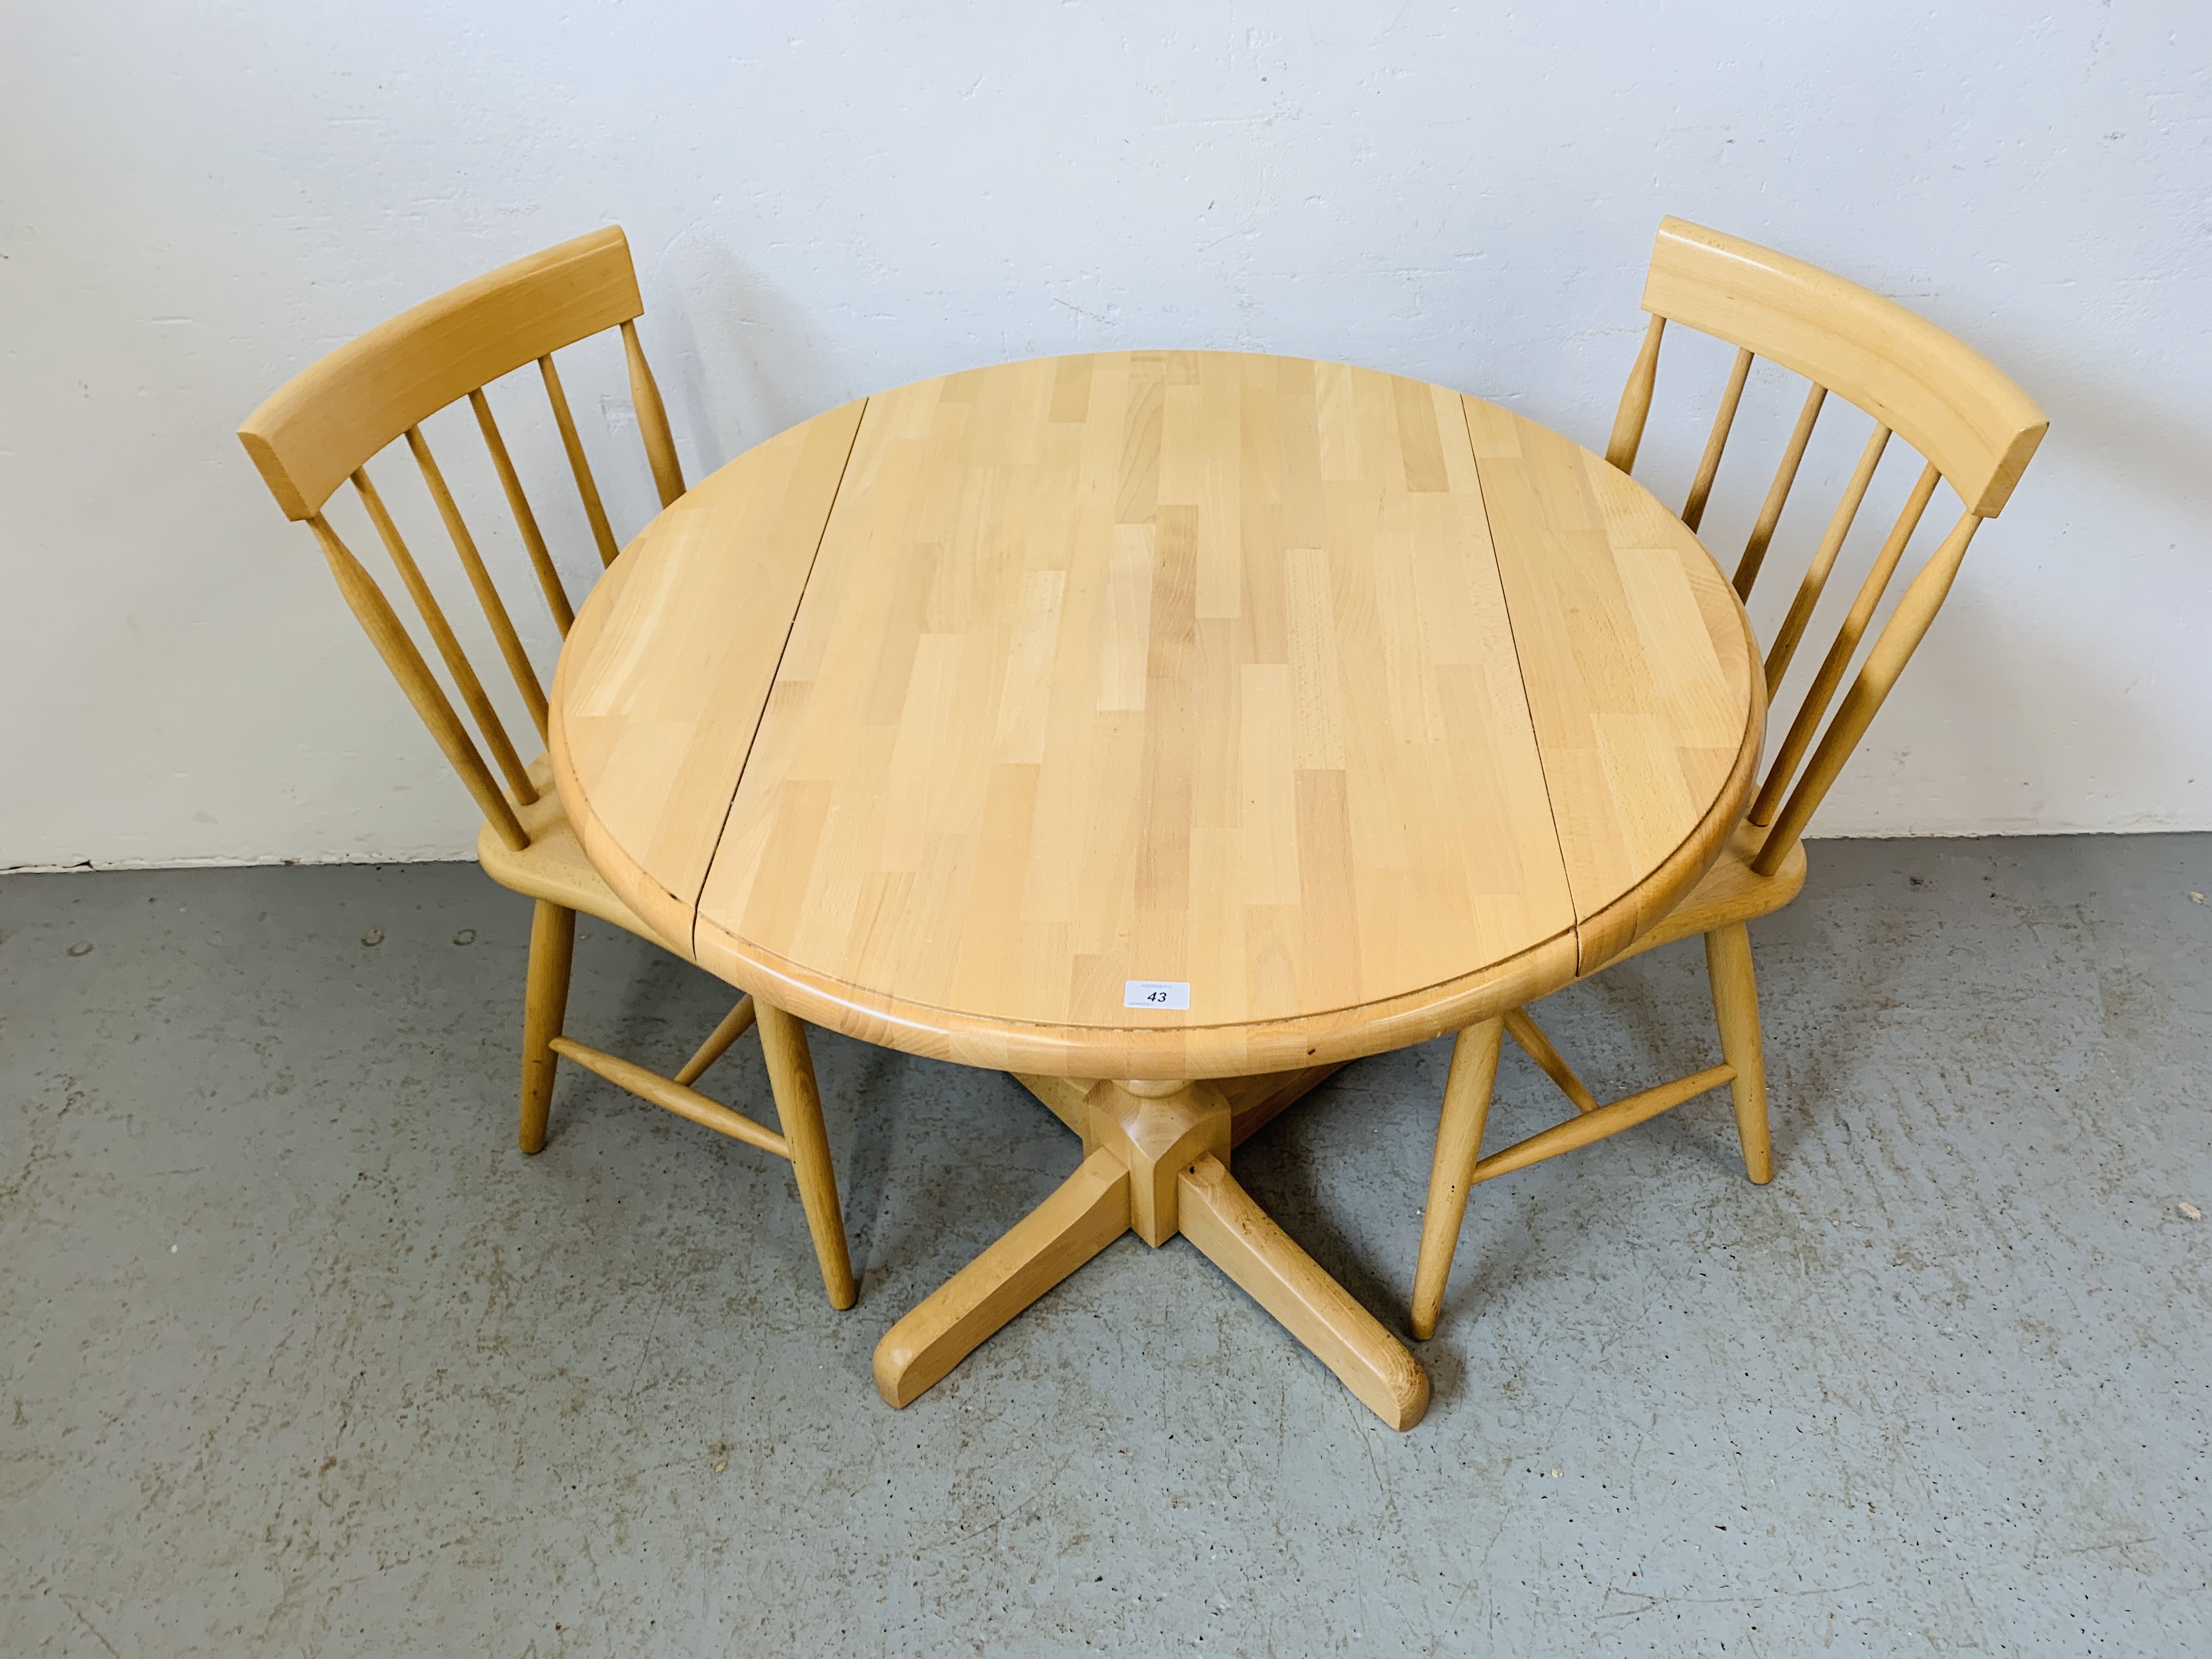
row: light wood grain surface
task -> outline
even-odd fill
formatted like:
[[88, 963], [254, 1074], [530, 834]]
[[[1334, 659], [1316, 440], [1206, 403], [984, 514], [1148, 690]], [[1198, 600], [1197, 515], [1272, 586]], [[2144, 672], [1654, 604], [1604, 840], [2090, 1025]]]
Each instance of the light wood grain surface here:
[[[793, 429], [700, 485], [641, 537], [578, 616], [554, 689], [554, 770], [583, 843], [617, 891], [657, 929], [689, 927], [696, 960], [807, 1018], [908, 1050], [1046, 1076], [1224, 1077], [1323, 1065], [1459, 1028], [1552, 989], [1623, 945], [1704, 874], [1741, 814], [1765, 705], [1740, 605], [1692, 534], [1637, 484], [1545, 428], [1447, 389], [1340, 364], [1224, 353], [1127, 353], [1007, 364], [887, 392]], [[1188, 1010], [1125, 1008], [1129, 980], [1188, 983]]]
[[1730, 584], [1684, 523], [1625, 474], [1547, 428], [1469, 397], [1466, 411], [1559, 848], [1577, 921], [1579, 971], [1607, 960], [1669, 909], [1716, 858], [1738, 815], [1716, 816], [1716, 800], [1741, 800], [1758, 758], [1765, 699], [1756, 681], [1756, 646]]
[[363, 461], [434, 411], [477, 391], [519, 365], [641, 316], [643, 308], [624, 234], [610, 226], [520, 260], [425, 301], [333, 351], [265, 401], [240, 428], [241, 440], [287, 516], [305, 520]]
[[[2045, 434], [2048, 422], [2025, 391], [1954, 336], [1895, 301], [1802, 260], [1670, 216], [1659, 228], [1643, 300], [1644, 311], [1732, 342], [1839, 394], [1905, 438], [1950, 482], [1971, 512], [1986, 518], [1999, 514]], [[1650, 377], [1639, 362], [1631, 391], [1648, 406]]]
[[554, 750], [586, 785], [586, 816], [573, 820], [587, 854], [661, 933], [689, 942], [699, 895], [848, 458], [863, 405], [856, 401], [783, 433], [716, 471], [663, 513], [605, 576], [578, 617], [556, 673], [562, 731]]

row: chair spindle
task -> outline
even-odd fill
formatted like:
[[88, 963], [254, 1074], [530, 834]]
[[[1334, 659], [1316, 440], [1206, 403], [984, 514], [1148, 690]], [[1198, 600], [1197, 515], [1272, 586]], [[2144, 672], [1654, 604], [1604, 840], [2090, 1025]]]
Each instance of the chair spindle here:
[[662, 507], [669, 507], [684, 493], [686, 487], [661, 397], [647, 362], [633, 321], [620, 324], [633, 398], [642, 438]]
[[1789, 666], [1863, 501], [1891, 434], [1887, 428], [1878, 423], [1869, 439], [1852, 476], [1832, 517], [1768, 654], [1765, 668], [1767, 696], [1771, 699]]
[[1653, 314], [1620, 402], [1608, 445], [1606, 460], [1625, 473], [1632, 473], [1654, 396], [1659, 349], [1667, 319]]
[[307, 519], [344, 599], [410, 702], [505, 845], [518, 852], [530, 845], [530, 838], [416, 646], [378, 586], [319, 513]]
[[611, 565], [618, 552], [602, 501], [588, 464], [551, 355], [548, 354], [537, 361], [579, 491], [605, 567]]
[[1826, 394], [1826, 389], [1816, 383], [1811, 385], [1796, 424], [1741, 556], [1733, 583], [1740, 599], [1747, 600], [1774, 534]]
[[1699, 527], [1726, 442], [1731, 430], [1754, 356], [1748, 349], [1740, 349], [1708, 436], [1708, 441], [1680, 516], [1686, 526], [1694, 532]]
[[547, 697], [511, 619], [419, 427], [410, 428], [404, 435], [509, 671], [543, 742], [548, 733]]
[[536, 801], [538, 793], [480, 682], [364, 467], [355, 470], [350, 478], [476, 723], [517, 799], [525, 805]]
[[467, 394], [556, 628], [565, 640], [574, 621], [574, 612], [483, 389], [479, 388]]
[[1914, 579], [1881, 633], [1787, 804], [1752, 861], [1751, 869], [1760, 876], [1774, 875], [1863, 736], [1942, 606], [1982, 518], [1969, 509]]
[[1929, 502], [1942, 475], [1931, 461], [1926, 465], [1864, 581], [1801, 705], [1766, 780], [1747, 817], [1759, 826], [1769, 823], [1837, 688], [1840, 685], [1869, 621]]

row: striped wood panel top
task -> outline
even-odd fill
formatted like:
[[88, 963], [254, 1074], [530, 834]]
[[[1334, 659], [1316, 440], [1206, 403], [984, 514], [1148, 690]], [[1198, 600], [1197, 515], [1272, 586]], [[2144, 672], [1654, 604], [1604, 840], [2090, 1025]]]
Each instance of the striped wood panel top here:
[[[1741, 608], [1696, 538], [1637, 484], [1544, 428], [1443, 388], [1340, 364], [1228, 353], [1131, 353], [1033, 361], [923, 381], [822, 416], [730, 464], [644, 532], [578, 617], [555, 688], [556, 775], [588, 850], [641, 914], [690, 928], [698, 961], [822, 1024], [914, 1052], [1043, 1073], [1145, 1077], [1231, 1076], [1348, 1057], [1422, 1039], [1561, 985], [1662, 912], [1705, 867], [1741, 814], [1764, 710]], [[1126, 1007], [1130, 981], [1188, 985], [1188, 1009]]]

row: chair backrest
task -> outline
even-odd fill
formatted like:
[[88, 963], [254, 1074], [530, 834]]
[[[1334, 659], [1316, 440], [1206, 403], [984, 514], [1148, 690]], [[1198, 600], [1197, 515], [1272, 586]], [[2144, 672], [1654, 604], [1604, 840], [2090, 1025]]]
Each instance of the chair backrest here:
[[[404, 436], [541, 742], [548, 722], [546, 694], [420, 427], [433, 413], [468, 399], [554, 623], [565, 637], [574, 614], [484, 392], [490, 381], [535, 362], [603, 564], [619, 551], [552, 357], [555, 350], [611, 328], [621, 332], [639, 429], [663, 507], [686, 489], [665, 411], [633, 325], [643, 308], [624, 233], [611, 226], [523, 258], [411, 308], [332, 352], [289, 381], [246, 418], [238, 434], [283, 511], [311, 528], [350, 608], [501, 840], [518, 851], [530, 840], [514, 807], [538, 799], [527, 769], [367, 471], [368, 461]], [[384, 592], [323, 516], [329, 497], [349, 480], [514, 799], [510, 802]]]
[[[2047, 417], [2014, 382], [1969, 347], [1904, 307], [1824, 270], [1759, 246], [1669, 216], [1658, 231], [1642, 304], [1652, 319], [1622, 398], [1607, 453], [1612, 465], [1632, 471], [1653, 398], [1661, 339], [1670, 319], [1739, 348], [1680, 516], [1693, 532], [1700, 525], [1753, 362], [1760, 356], [1809, 380], [1808, 392], [1738, 565], [1734, 586], [1748, 599], [1826, 397], [1833, 393], [1870, 416], [1876, 423], [1765, 658], [1765, 679], [1771, 697], [1782, 682], [1892, 436], [1918, 453], [1923, 468], [1790, 724], [1747, 817], [1767, 831], [1752, 867], [1771, 875], [1794, 845], [1933, 620], [1980, 521], [1999, 514], [2047, 429]], [[1813, 740], [1939, 481], [1949, 483], [1966, 510], [1907, 587], [1818, 744]]]

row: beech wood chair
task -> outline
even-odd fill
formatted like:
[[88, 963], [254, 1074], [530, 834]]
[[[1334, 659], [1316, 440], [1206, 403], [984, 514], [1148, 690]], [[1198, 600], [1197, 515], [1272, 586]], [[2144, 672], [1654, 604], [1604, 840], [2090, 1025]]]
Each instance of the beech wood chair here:
[[[1904, 307], [1820, 269], [1749, 242], [1668, 216], [1658, 233], [1641, 306], [1651, 319], [1620, 404], [1606, 459], [1631, 472], [1653, 400], [1661, 340], [1670, 320], [1738, 347], [1680, 517], [1693, 532], [1701, 522], [1753, 360], [1761, 356], [1811, 383], [1733, 579], [1739, 598], [1750, 597], [1825, 401], [1832, 394], [1870, 416], [1875, 423], [1764, 661], [1770, 699], [1787, 672], [1883, 455], [1895, 437], [1923, 461], [1917, 478], [1794, 716], [1746, 816], [1714, 866], [1674, 910], [1636, 938], [1613, 961], [1692, 935], [1702, 935], [1724, 1064], [1601, 1105], [1523, 1007], [1463, 1030], [1456, 1038], [1443, 1103], [1413, 1298], [1411, 1328], [1418, 1339], [1433, 1335], [1472, 1185], [1601, 1139], [1728, 1083], [1748, 1178], [1765, 1184], [1773, 1173], [1761, 1036], [1747, 923], [1789, 902], [1805, 882], [1802, 832], [1929, 626], [1981, 522], [1999, 514], [2048, 428], [2045, 416], [2016, 384], [1972, 349]], [[1509, 1033], [1569, 1098], [1577, 1115], [1486, 1158], [1480, 1152], [1503, 1036]], [[1949, 483], [1965, 509], [1906, 588], [1824, 732], [1820, 725], [1939, 482]]]
[[[643, 308], [623, 232], [611, 227], [525, 258], [416, 307], [332, 352], [288, 383], [246, 420], [238, 434], [285, 515], [311, 529], [350, 609], [485, 816], [477, 851], [492, 879], [536, 901], [525, 998], [519, 1141], [526, 1154], [544, 1146], [558, 1057], [563, 1055], [644, 1099], [791, 1163], [830, 1304], [848, 1309], [857, 1295], [805, 1028], [787, 1012], [746, 995], [672, 1079], [563, 1035], [577, 915], [580, 910], [690, 958], [689, 941], [660, 938], [598, 875], [566, 819], [544, 755], [526, 765], [367, 470], [368, 462], [403, 436], [542, 744], [548, 724], [547, 695], [420, 427], [433, 413], [467, 398], [555, 625], [565, 638], [574, 613], [484, 391], [507, 373], [536, 364], [603, 565], [613, 563], [618, 550], [554, 362], [554, 351], [609, 330], [619, 330], [643, 447], [664, 507], [686, 489], [665, 413], [634, 326]], [[323, 515], [328, 499], [349, 480], [495, 766], [493, 771], [383, 591]], [[690, 1086], [756, 1024], [782, 1129], [779, 1133]]]

